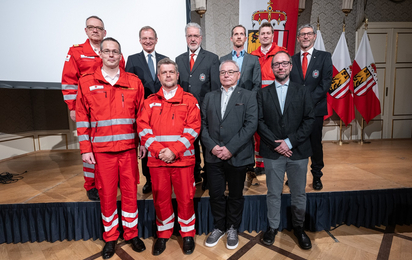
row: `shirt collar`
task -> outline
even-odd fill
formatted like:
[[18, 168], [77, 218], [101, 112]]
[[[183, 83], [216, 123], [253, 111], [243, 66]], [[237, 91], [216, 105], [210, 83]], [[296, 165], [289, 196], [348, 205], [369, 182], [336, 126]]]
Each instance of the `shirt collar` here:
[[[144, 55], [147, 59], [149, 53], [145, 51], [144, 49], [143, 51]], [[149, 54], [152, 54], [152, 57], [155, 57], [155, 51], [154, 51], [151, 53]]]
[[[199, 45], [199, 47], [194, 53], [196, 56], [199, 54], [201, 48]], [[190, 55], [191, 53], [192, 55], [192, 52], [193, 51], [189, 50], [189, 57]]]
[[312, 55], [314, 48], [313, 46], [312, 48], [307, 51], [302, 51], [301, 49], [300, 54], [302, 57], [303, 53], [308, 52], [310, 56], [311, 55]]
[[[233, 91], [236, 87], [236, 85], [233, 86], [228, 89], [228, 93], [229, 92]], [[221, 85], [221, 90], [222, 92], [226, 92], [225, 88], [222, 86]]]
[[[244, 57], [245, 53], [245, 52], [244, 48], [240, 53], [239, 57]], [[232, 50], [232, 56], [237, 56], [237, 52], [234, 50]]]
[[166, 100], [170, 100], [169, 99], [174, 97], [178, 88], [177, 86], [176, 88], [172, 90], [167, 92], [162, 86], [163, 93], [163, 97], [164, 96]]
[[290, 79], [288, 79], [288, 80], [285, 84], [281, 84], [277, 81], [275, 79], [275, 84], [276, 88], [278, 88], [284, 86], [288, 86], [290, 81]]
[[116, 74], [113, 78], [105, 72], [103, 68], [102, 67], [101, 71], [104, 78], [108, 81], [107, 78], [111, 79], [111, 80], [115, 79], [115, 78], [120, 76], [120, 70], [119, 68]]

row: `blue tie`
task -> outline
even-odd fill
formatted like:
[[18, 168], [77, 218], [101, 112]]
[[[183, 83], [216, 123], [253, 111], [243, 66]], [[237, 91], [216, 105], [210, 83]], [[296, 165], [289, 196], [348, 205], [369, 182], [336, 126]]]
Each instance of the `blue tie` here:
[[148, 54], [148, 63], [149, 69], [151, 73], [153, 81], [155, 81], [155, 74], [154, 65], [152, 57], [152, 54]]

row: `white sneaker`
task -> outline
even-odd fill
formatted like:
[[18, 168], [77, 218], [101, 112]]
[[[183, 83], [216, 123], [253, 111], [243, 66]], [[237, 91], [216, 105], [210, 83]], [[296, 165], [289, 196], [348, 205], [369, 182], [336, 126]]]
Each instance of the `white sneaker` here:
[[225, 233], [222, 231], [218, 229], [214, 229], [211, 233], [207, 238], [205, 242], [205, 244], [207, 247], [211, 247], [215, 246], [222, 237], [223, 237]]

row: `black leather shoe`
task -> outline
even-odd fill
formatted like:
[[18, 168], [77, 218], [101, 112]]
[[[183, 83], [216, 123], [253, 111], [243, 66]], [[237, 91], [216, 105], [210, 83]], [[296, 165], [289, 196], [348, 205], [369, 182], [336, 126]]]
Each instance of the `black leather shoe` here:
[[261, 238], [262, 243], [269, 246], [273, 244], [275, 240], [275, 237], [278, 231], [278, 229], [274, 229], [269, 227], [268, 229], [263, 235], [262, 240]]
[[304, 233], [303, 227], [294, 227], [294, 234], [296, 237], [298, 241], [299, 247], [305, 250], [311, 249], [310, 248], [312, 247], [311, 242], [309, 238], [305, 232]]
[[153, 255], [160, 255], [166, 248], [166, 243], [168, 240], [169, 239], [162, 238], [158, 238], [154, 245], [153, 250]]
[[152, 190], [152, 185], [151, 181], [147, 181], [143, 187], [142, 190], [143, 194], [146, 194], [151, 192]]
[[265, 169], [262, 167], [257, 167], [256, 166], [255, 171], [256, 176], [265, 175]]
[[289, 186], [288, 180], [286, 180], [285, 185], [288, 186]]
[[196, 173], [194, 174], [195, 182], [196, 184], [201, 183], [203, 181], [201, 176], [200, 173]]
[[130, 243], [132, 247], [133, 250], [137, 252], [143, 252], [146, 248], [144, 243], [140, 238], [136, 237], [126, 241], [126, 243]]
[[183, 253], [187, 255], [192, 254], [195, 248], [195, 243], [193, 237], [184, 237], [183, 240]]
[[208, 189], [208, 182], [204, 180], [202, 183], [202, 190], [205, 191]]
[[321, 190], [323, 187], [323, 185], [321, 181], [320, 177], [313, 177], [313, 185], [312, 183], [314, 190]]
[[102, 258], [104, 259], [108, 259], [112, 257], [114, 255], [117, 242], [117, 239], [116, 241], [112, 241], [106, 242], [106, 243], [102, 251]]
[[98, 192], [99, 191], [95, 188], [93, 188], [87, 191], [87, 196], [89, 199], [90, 200], [94, 201], [98, 201], [100, 200]]

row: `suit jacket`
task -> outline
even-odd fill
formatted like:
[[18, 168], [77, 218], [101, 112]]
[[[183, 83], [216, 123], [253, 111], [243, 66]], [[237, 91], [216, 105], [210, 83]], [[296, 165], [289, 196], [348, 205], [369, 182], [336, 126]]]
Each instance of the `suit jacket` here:
[[176, 62], [178, 66], [180, 76], [179, 77], [179, 83], [182, 88], [187, 92], [192, 93], [197, 99], [200, 105], [201, 105], [206, 94], [206, 93], [220, 88], [219, 67], [220, 63], [217, 55], [207, 51], [201, 48], [194, 64], [192, 71], [190, 71], [190, 59], [189, 52], [186, 52], [180, 55], [176, 58]]
[[[125, 70], [134, 74], [137, 75], [142, 82], [144, 87], [145, 93], [144, 95], [145, 99], [150, 95], [158, 92], [161, 87], [161, 84], [156, 74], [155, 80], [153, 80], [143, 51], [142, 52], [132, 55], [128, 57]], [[156, 52], [156, 53], [156, 59], [155, 70], [157, 70], [157, 63], [162, 59], [167, 57]]]
[[305, 79], [303, 79], [302, 67], [300, 57], [300, 52], [299, 52], [292, 56], [292, 62], [293, 66], [290, 75], [290, 80], [300, 85], [303, 85], [309, 88], [312, 98], [315, 112], [315, 116], [323, 116], [327, 114], [327, 93], [331, 85], [333, 69], [331, 54], [328, 52], [321, 51], [314, 49], [310, 60]]
[[[238, 84], [239, 86], [248, 90], [256, 91], [260, 89], [261, 87], [261, 70], [258, 57], [247, 53], [246, 52], [243, 61], [241, 71], [241, 76]], [[226, 55], [221, 57], [220, 60], [221, 63], [226, 60], [232, 60], [232, 54], [230, 51], [230, 53]]]
[[223, 119], [221, 115], [221, 90], [219, 89], [206, 94], [201, 110], [202, 114], [202, 124], [201, 139], [206, 150], [204, 151], [205, 161], [208, 163], [217, 163], [222, 160], [211, 153], [212, 149], [217, 145], [224, 146], [232, 153], [232, 157], [227, 162], [236, 167], [254, 164], [254, 146], [253, 135], [256, 131], [258, 122], [257, 120], [258, 112], [257, 106], [256, 93], [237, 86], [231, 96], [228, 103]]
[[312, 131], [312, 127], [315, 119], [311, 97], [309, 89], [290, 81], [286, 97], [283, 114], [282, 114], [276, 90], [275, 82], [268, 86], [258, 91], [257, 96], [259, 116], [258, 119], [258, 133], [261, 139], [261, 142], [259, 154], [264, 158], [275, 159], [279, 158], [281, 155], [273, 150], [279, 145], [274, 140], [282, 140], [289, 138], [292, 145], [292, 153], [291, 159], [295, 160], [308, 158], [312, 154], [311, 145], [309, 137]]

